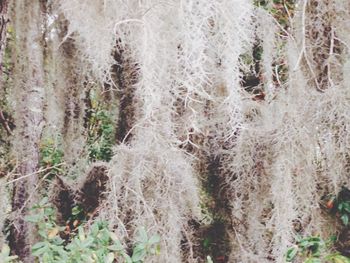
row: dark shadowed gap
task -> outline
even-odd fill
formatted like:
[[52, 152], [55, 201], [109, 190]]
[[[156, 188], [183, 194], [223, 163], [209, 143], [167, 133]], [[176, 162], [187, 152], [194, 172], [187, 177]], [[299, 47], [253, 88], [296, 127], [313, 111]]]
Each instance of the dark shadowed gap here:
[[125, 53], [124, 47], [122, 47], [119, 40], [117, 43], [113, 56], [116, 63], [111, 67], [112, 75], [116, 81], [116, 83], [118, 86], [118, 94], [120, 102], [119, 107], [119, 113], [117, 125], [116, 138], [117, 142], [129, 141], [131, 137], [129, 133], [134, 123], [135, 111], [134, 106], [135, 108], [135, 88], [134, 86], [137, 82], [137, 65], [130, 60]]

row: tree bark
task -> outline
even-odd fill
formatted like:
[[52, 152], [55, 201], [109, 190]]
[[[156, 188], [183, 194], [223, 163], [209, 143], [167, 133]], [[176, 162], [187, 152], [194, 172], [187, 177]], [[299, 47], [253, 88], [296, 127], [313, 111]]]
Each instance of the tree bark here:
[[0, 75], [1, 77], [2, 67], [2, 59], [5, 47], [6, 41], [6, 28], [8, 21], [7, 14], [8, 4], [8, 0], [0, 0]]
[[[0, 94], [2, 94], [1, 90], [2, 88], [2, 58], [5, 50], [6, 42], [6, 27], [8, 22], [7, 13], [8, 1], [6, 0], [0, 0]], [[11, 131], [8, 126], [8, 125], [1, 108], [0, 109], [0, 124], [5, 128], [8, 133], [11, 133]]]
[[14, 147], [18, 159], [19, 167], [16, 174], [19, 178], [26, 175], [32, 174], [17, 181], [14, 186], [13, 193], [12, 208], [14, 217], [10, 235], [10, 245], [13, 253], [17, 255], [25, 263], [34, 262], [31, 252], [31, 246], [35, 239], [33, 226], [27, 223], [24, 218], [35, 202], [35, 192], [37, 191], [38, 179], [38, 174], [35, 174], [39, 165], [39, 145], [41, 137], [43, 125], [44, 75], [44, 51], [43, 44], [44, 40], [42, 26], [43, 18], [41, 0], [16, 0], [14, 12], [16, 40], [18, 45], [17, 53], [15, 54], [17, 58], [14, 70], [16, 91], [18, 95], [16, 105], [16, 114], [15, 118], [17, 129], [16, 134], [17, 138]]

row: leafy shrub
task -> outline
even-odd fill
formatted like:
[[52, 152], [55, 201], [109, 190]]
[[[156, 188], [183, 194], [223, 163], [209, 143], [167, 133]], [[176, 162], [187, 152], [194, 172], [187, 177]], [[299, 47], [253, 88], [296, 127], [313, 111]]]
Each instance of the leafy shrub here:
[[92, 161], [101, 160], [106, 161], [110, 161], [113, 154], [112, 149], [114, 138], [114, 127], [111, 116], [106, 110], [98, 109], [93, 110], [91, 115], [89, 129], [89, 136], [88, 140], [89, 150], [89, 156]]
[[350, 259], [338, 253], [333, 251], [332, 247], [335, 240], [334, 237], [327, 241], [325, 241], [321, 238], [317, 236], [310, 236], [302, 238], [297, 240], [296, 245], [288, 249], [285, 256], [287, 262], [294, 262], [298, 257], [304, 263], [319, 263], [323, 262], [336, 263], [350, 263]]
[[49, 175], [51, 178], [55, 175], [56, 175], [63, 171], [61, 171], [60, 166], [63, 162], [63, 158], [64, 154], [62, 150], [57, 146], [57, 142], [56, 141], [50, 138], [45, 140], [41, 143], [40, 150], [40, 166], [44, 168], [50, 168]]
[[[292, 262], [298, 258], [302, 259], [304, 263], [332, 262], [337, 263], [350, 263], [350, 258], [346, 257], [342, 255], [334, 249], [334, 243], [336, 240], [335, 236], [329, 239], [330, 240], [325, 241], [321, 238], [317, 236], [310, 236], [306, 237], [297, 239], [296, 243], [293, 247], [289, 248], [285, 256], [287, 262]], [[342, 221], [344, 227], [347, 227], [349, 223], [350, 213], [350, 190], [345, 187], [342, 187], [338, 194], [330, 194], [325, 197], [322, 202], [323, 206], [327, 208], [330, 213], [333, 214]]]
[[343, 201], [339, 203], [338, 204], [337, 209], [340, 215], [340, 218], [343, 224], [346, 226], [349, 224], [350, 208], [350, 201]]
[[67, 242], [60, 237], [60, 233], [65, 230], [65, 227], [58, 226], [55, 222], [55, 211], [50, 205], [45, 197], [39, 204], [33, 207], [32, 214], [26, 217], [26, 220], [36, 224], [41, 241], [35, 244], [32, 248], [32, 253], [41, 263], [78, 263], [82, 262], [93, 263], [112, 263], [116, 259], [121, 258], [128, 263], [142, 263], [148, 255], [154, 255], [159, 253], [159, 246], [160, 238], [156, 235], [149, 237], [145, 229], [141, 228], [138, 233], [132, 255], [129, 256], [115, 234], [109, 230], [106, 222], [94, 222], [87, 231], [82, 224], [77, 229], [77, 231], [70, 232], [71, 235], [70, 242]]
[[10, 253], [10, 247], [9, 249], [8, 245], [4, 244], [0, 252], [0, 262], [3, 263], [13, 263], [18, 262], [17, 259], [19, 257], [15, 256], [11, 256]]
[[327, 201], [326, 206], [332, 214], [335, 214], [342, 221], [343, 225], [347, 227], [349, 223], [350, 213], [350, 190], [345, 187], [342, 187], [341, 191], [336, 195], [331, 195], [329, 196]]

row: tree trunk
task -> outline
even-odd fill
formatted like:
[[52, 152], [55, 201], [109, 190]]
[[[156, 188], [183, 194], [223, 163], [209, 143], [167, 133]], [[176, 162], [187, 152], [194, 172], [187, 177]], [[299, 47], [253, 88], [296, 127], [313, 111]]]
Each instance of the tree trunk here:
[[12, 207], [14, 214], [13, 224], [11, 229], [10, 240], [10, 245], [13, 253], [19, 256], [24, 263], [34, 262], [31, 253], [31, 245], [35, 238], [33, 229], [24, 219], [28, 212], [28, 210], [35, 202], [35, 194], [38, 183], [38, 174], [35, 174], [38, 168], [39, 160], [39, 146], [43, 125], [44, 72], [44, 62], [42, 20], [43, 18], [41, 0], [17, 0], [15, 3], [14, 15], [15, 19], [14, 23], [15, 27], [16, 39], [18, 46], [16, 57], [18, 58], [15, 67], [15, 91], [19, 95], [17, 96], [16, 109], [17, 113], [15, 117], [17, 126], [16, 136], [17, 136], [14, 148], [17, 154], [19, 166], [17, 173], [18, 178], [25, 176], [14, 184]]
[[[4, 53], [6, 42], [6, 27], [8, 20], [7, 15], [7, 11], [8, 1], [6, 0], [0, 0], [0, 95], [2, 95], [2, 58]], [[10, 132], [5, 118], [1, 108], [0, 109], [0, 125], [1, 125], [8, 131], [6, 132]]]
[[8, 1], [6, 0], [0, 0], [0, 75], [2, 71], [2, 58], [5, 47], [6, 41], [6, 27], [8, 22], [7, 13]]

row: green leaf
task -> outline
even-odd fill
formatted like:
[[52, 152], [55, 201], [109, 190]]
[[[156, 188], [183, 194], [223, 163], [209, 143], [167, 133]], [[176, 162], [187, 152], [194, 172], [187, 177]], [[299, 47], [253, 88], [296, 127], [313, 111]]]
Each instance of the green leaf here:
[[145, 243], [148, 241], [148, 236], [146, 231], [144, 227], [142, 227], [138, 230], [138, 234], [137, 241]]
[[338, 204], [338, 210], [341, 211], [342, 211], [344, 204], [343, 202], [342, 202]]
[[157, 244], [155, 251], [156, 256], [157, 255], [160, 255], [161, 248], [160, 244]]
[[[18, 256], [9, 256], [5, 258], [5, 263], [14, 263], [11, 261], [18, 259]], [[0, 258], [1, 260], [1, 256]]]
[[99, 232], [99, 228], [98, 224], [94, 223], [91, 227], [91, 235], [93, 236], [97, 236], [98, 232]]
[[135, 246], [134, 251], [133, 249], [132, 260], [133, 262], [137, 262], [143, 260], [146, 255], [146, 251], [144, 245], [142, 244], [137, 244], [139, 245]]
[[75, 215], [79, 215], [82, 211], [82, 209], [78, 206], [76, 206], [72, 208], [72, 215], [77, 216]]
[[36, 250], [40, 248], [45, 246], [47, 243], [45, 242], [40, 242], [36, 243], [36, 244], [32, 246], [32, 250]]
[[111, 239], [115, 242], [119, 242], [120, 244], [120, 242], [117, 236], [114, 232], [109, 232], [109, 235]]
[[48, 197], [43, 197], [45, 198], [42, 198], [39, 204], [41, 207], [45, 206], [48, 202]]
[[91, 246], [94, 242], [94, 238], [90, 236], [88, 236], [82, 243], [82, 248], [87, 248]]
[[46, 238], [44, 239], [49, 238], [47, 236], [47, 232], [44, 230], [39, 230], [38, 233], [41, 237]]
[[345, 211], [350, 213], [350, 203], [348, 202], [344, 202], [343, 208]]
[[148, 242], [148, 243], [152, 245], [153, 244], [159, 243], [160, 241], [160, 236], [158, 235], [155, 235], [151, 236], [151, 237]]
[[35, 214], [33, 215], [29, 215], [25, 217], [25, 221], [33, 223], [38, 223], [40, 220], [41, 222], [42, 216], [41, 214]]
[[308, 258], [305, 262], [304, 260], [304, 263], [322, 263], [320, 259], [315, 257], [310, 257], [312, 258]]
[[109, 246], [108, 247], [109, 250], [116, 251], [123, 251], [124, 249], [120, 242], [115, 242], [113, 245]]
[[85, 240], [85, 235], [83, 227], [79, 226], [81, 227], [78, 227], [78, 235], [80, 240], [83, 241]]
[[114, 253], [110, 253], [104, 258], [104, 262], [107, 263], [113, 263], [113, 262], [115, 258]]
[[309, 241], [317, 242], [321, 242], [322, 241], [320, 237], [316, 236], [318, 237], [311, 237], [310, 236]]
[[6, 244], [5, 243], [2, 247], [1, 251], [1, 255], [4, 256], [9, 256], [10, 254], [10, 247]]
[[51, 247], [53, 251], [57, 252], [60, 256], [61, 258], [63, 258], [61, 257], [66, 258], [68, 253], [66, 252], [68, 251], [64, 250], [64, 247], [60, 245], [59, 246], [55, 245], [54, 245]]
[[87, 263], [92, 263], [96, 262], [92, 259], [92, 255], [82, 254], [81, 257], [84, 261], [82, 262]]
[[347, 226], [349, 222], [349, 218], [347, 214], [343, 214], [341, 217], [341, 219], [344, 225]]
[[123, 254], [124, 260], [125, 258], [126, 263], [133, 263], [133, 261], [129, 255], [125, 254]]
[[327, 243], [331, 243], [331, 244], [335, 242], [336, 242], [337, 238], [337, 236], [336, 235], [332, 235], [332, 237], [331, 235], [327, 241]]
[[332, 255], [332, 257], [330, 259], [335, 263], [350, 263], [350, 259], [347, 257], [337, 254], [336, 255]]
[[35, 250], [36, 251], [32, 251], [32, 255], [38, 257], [39, 257], [43, 254], [49, 252], [50, 249], [49, 248], [47, 245], [46, 243], [46, 245], [40, 248]]
[[298, 233], [295, 238], [297, 242], [298, 243], [299, 243], [303, 240], [302, 235], [301, 237]]
[[309, 247], [310, 245], [309, 241], [307, 240], [302, 240], [299, 244], [299, 246], [303, 249], [305, 249]]
[[203, 247], [207, 249], [208, 249], [211, 243], [211, 241], [209, 237], [206, 237], [203, 241]]
[[292, 262], [295, 258], [298, 252], [298, 247], [294, 246], [296, 247], [292, 247], [287, 250], [286, 257], [286, 261], [288, 262]]

